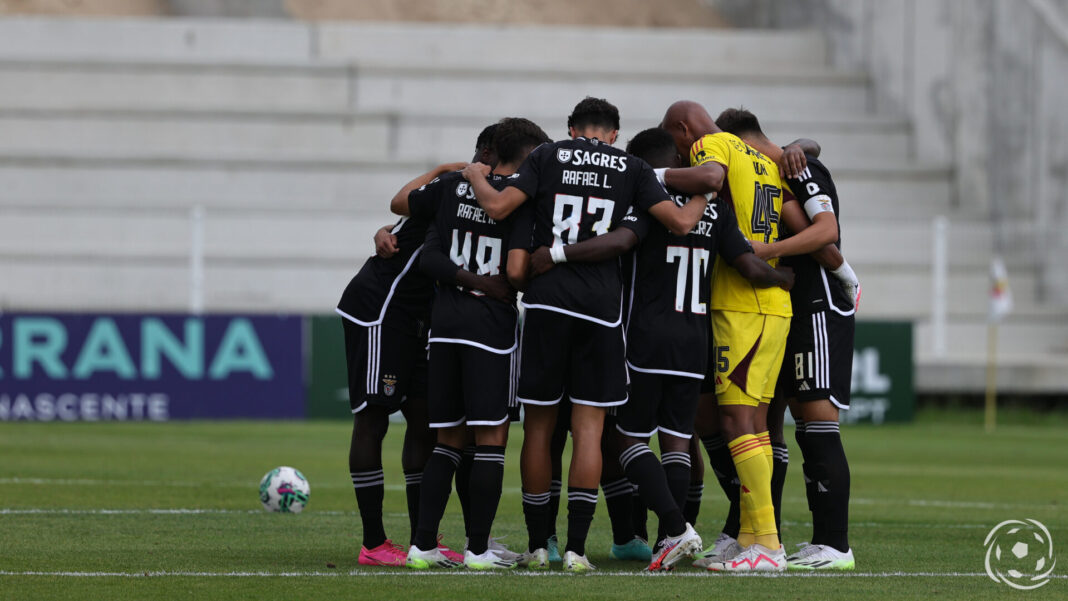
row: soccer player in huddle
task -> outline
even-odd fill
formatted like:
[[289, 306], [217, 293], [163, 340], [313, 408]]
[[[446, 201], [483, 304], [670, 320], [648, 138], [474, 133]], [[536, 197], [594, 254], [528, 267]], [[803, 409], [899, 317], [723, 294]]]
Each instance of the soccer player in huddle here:
[[[786, 355], [779, 381], [779, 400], [786, 400], [796, 421], [795, 436], [803, 456], [806, 491], [813, 522], [812, 541], [787, 559], [788, 570], [853, 570], [856, 562], [848, 542], [848, 509], [850, 474], [839, 430], [839, 410], [849, 408], [856, 307], [860, 290], [854, 273], [840, 253], [839, 199], [831, 174], [817, 157], [809, 155], [805, 169], [787, 182], [814, 228], [829, 230], [834, 240], [827, 249], [809, 257], [793, 237], [757, 248], [759, 255], [769, 258], [783, 257], [783, 262], [794, 268], [797, 279], [791, 294], [794, 314], [787, 343]], [[721, 128], [742, 138], [746, 143], [776, 161], [783, 151], [766, 137], [756, 116], [746, 110], [728, 109], [715, 120]], [[783, 403], [774, 403], [769, 420], [772, 436], [785, 449], [781, 425]], [[796, 208], [784, 215], [789, 230], [796, 231], [808, 223]]]
[[529, 200], [533, 212], [532, 247], [547, 246], [555, 268], [531, 280], [524, 297], [525, 318], [518, 395], [525, 408], [524, 443], [521, 458], [524, 512], [529, 535], [528, 550], [520, 563], [534, 569], [548, 568], [548, 508], [551, 478], [550, 447], [558, 410], [566, 389], [571, 406], [572, 460], [568, 476], [568, 534], [563, 558], [565, 570], [578, 572], [594, 569], [585, 555], [585, 542], [596, 505], [602, 458], [601, 441], [606, 409], [627, 403], [621, 284], [618, 259], [622, 246], [611, 259], [588, 262], [568, 251], [571, 245], [606, 234], [619, 225], [631, 209], [651, 210], [656, 217], [682, 233], [688, 232], [703, 214], [706, 203], [703, 196], [679, 208], [668, 197], [649, 165], [613, 147], [619, 128], [618, 109], [603, 99], [586, 98], [577, 105], [567, 121], [571, 139], [543, 145], [532, 152], [508, 186], [499, 191], [488, 184], [485, 168], [473, 164], [465, 170], [480, 204], [493, 219], [503, 219]]
[[[473, 430], [476, 448], [470, 480], [470, 536], [463, 564], [472, 569], [504, 569], [514, 567], [515, 562], [488, 549], [488, 539], [501, 494], [510, 405], [514, 403], [518, 353], [518, 316], [509, 275], [521, 286], [527, 269], [530, 226], [520, 224], [527, 211], [520, 211], [503, 220], [493, 219], [477, 203], [469, 182], [457, 171], [444, 175], [408, 195], [409, 209], [427, 205], [436, 207], [436, 215], [428, 230], [420, 268], [440, 283], [432, 311], [432, 329], [429, 336], [429, 423], [437, 432], [437, 442], [425, 468], [417, 532], [407, 557], [407, 566], [418, 569], [459, 566], [436, 548], [436, 534], [449, 497], [451, 478], [460, 461], [468, 430]], [[528, 152], [550, 140], [538, 126], [525, 119], [505, 119], [500, 122], [494, 138], [499, 163], [489, 175], [487, 183], [496, 189], [505, 187]]]
[[[426, 331], [434, 283], [419, 271], [417, 264], [432, 213], [402, 217], [395, 225], [382, 228], [375, 236], [377, 254], [367, 260], [345, 289], [336, 309], [343, 321], [349, 396], [354, 421], [349, 454], [349, 468], [363, 527], [363, 539], [358, 561], [360, 565], [403, 566], [407, 560], [404, 548], [387, 537], [383, 522], [384, 475], [382, 467], [382, 442], [388, 428], [390, 414], [400, 410], [407, 421], [402, 456], [412, 543], [417, 526], [422, 475], [434, 443], [434, 435], [428, 427], [426, 397]], [[442, 165], [410, 181], [398, 192], [397, 197], [406, 197], [409, 192], [428, 183], [440, 175], [463, 167], [466, 162]], [[496, 161], [492, 151], [492, 128], [486, 128], [476, 142], [475, 160]], [[457, 560], [463, 557], [443, 547], [443, 551]]]
[[[715, 571], [785, 570], [785, 554], [778, 538], [771, 495], [771, 449], [766, 426], [766, 406], [771, 400], [785, 348], [791, 310], [789, 293], [781, 288], [756, 288], [731, 266], [718, 258], [714, 268], [710, 304], [714, 345], [716, 414], [740, 482], [740, 528], [736, 552], [697, 563]], [[680, 101], [668, 108], [661, 125], [673, 135], [679, 154], [685, 154], [703, 177], [703, 189], [682, 189], [687, 192], [716, 192], [732, 202], [742, 232], [750, 240], [769, 242], [779, 239], [779, 220], [785, 191], [776, 164], [732, 135], [721, 132], [705, 109], [694, 102]]]
[[[699, 539], [683, 517], [691, 477], [690, 444], [701, 385], [706, 372], [709, 324], [708, 309], [712, 257], [718, 254], [758, 287], [789, 286], [793, 280], [789, 271], [778, 272], [752, 253], [752, 248], [740, 232], [731, 207], [718, 198], [709, 203], [695, 227], [684, 233], [673, 233], [640, 209], [626, 216], [619, 229], [568, 247], [570, 252], [592, 259], [599, 248], [607, 256], [616, 245], [639, 246], [626, 262], [629, 294], [625, 318], [630, 400], [616, 410], [616, 438], [627, 479], [636, 483], [644, 501], [660, 517], [660, 531], [650, 571], [668, 569], [678, 560], [699, 550]], [[626, 150], [661, 171], [679, 166], [674, 140], [666, 130], [655, 128], [638, 133]], [[534, 274], [553, 265], [542, 248], [534, 253]], [[654, 434], [658, 434], [662, 459], [658, 460], [647, 443]], [[692, 199], [669, 189], [672, 202], [681, 207]], [[684, 531], [683, 536], [668, 536], [672, 532]]]

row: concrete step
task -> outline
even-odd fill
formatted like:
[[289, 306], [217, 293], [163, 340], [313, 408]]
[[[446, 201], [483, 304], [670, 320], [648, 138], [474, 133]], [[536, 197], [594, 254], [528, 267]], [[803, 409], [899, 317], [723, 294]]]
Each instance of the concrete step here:
[[[1053, 356], [1068, 355], [1068, 322], [1047, 316], [1009, 314], [998, 326], [998, 352], [1007, 356], [1018, 353], [1033, 355], [1049, 354]], [[986, 361], [988, 324], [985, 318], [949, 320], [946, 329], [947, 355]], [[918, 320], [915, 330], [915, 348], [926, 358], [936, 358], [933, 348], [933, 330], [929, 321]]]
[[509, 26], [499, 27], [459, 24], [424, 25], [409, 23], [379, 23], [371, 24], [323, 23], [317, 27], [318, 56], [328, 59], [365, 61], [372, 60], [383, 64], [406, 65], [414, 62], [433, 68], [470, 64], [475, 56], [481, 65], [508, 68], [547, 67], [557, 69], [583, 64], [616, 70], [656, 70], [671, 65], [690, 71], [703, 71], [714, 61], [749, 69], [774, 64], [812, 67], [826, 64], [827, 46], [823, 37], [810, 31], [789, 32], [758, 30], [662, 29]]
[[[456, 117], [394, 112], [381, 113], [264, 111], [254, 112], [199, 110], [29, 109], [0, 109], [0, 152], [59, 153], [83, 152], [168, 154], [177, 157], [197, 157], [207, 154], [254, 157], [270, 152], [279, 158], [336, 160], [381, 159], [445, 162], [468, 155], [478, 132], [489, 120], [485, 115]], [[784, 144], [802, 136], [817, 139], [836, 167], [906, 163], [911, 135], [908, 128], [895, 121], [854, 119], [802, 122], [775, 119], [764, 124], [770, 136]], [[563, 119], [559, 115], [536, 120], [550, 132]], [[653, 124], [660, 118], [646, 117], [644, 121]]]
[[399, 65], [421, 63], [433, 68], [467, 65], [475, 61], [490, 67], [566, 67], [579, 63], [615, 68], [653, 68], [674, 63], [689, 70], [702, 69], [711, 61], [748, 67], [773, 65], [818, 66], [827, 63], [827, 45], [823, 36], [811, 31], [722, 30], [702, 29], [646, 29], [611, 27], [523, 26], [459, 24], [339, 22], [305, 23], [293, 21], [177, 19], [47, 19], [28, 17], [8, 17], [0, 22], [0, 57], [115, 60], [131, 57], [159, 61], [200, 61], [230, 62], [276, 60], [317, 60], [374, 61]]
[[824, 68], [801, 70], [775, 66], [759, 71], [738, 71], [712, 65], [696, 74], [690, 70], [580, 69], [495, 69], [476, 65], [437, 69], [328, 62], [252, 64], [194, 63], [1, 61], [0, 86], [5, 89], [0, 108], [201, 108], [263, 110], [310, 110], [421, 111], [432, 98], [434, 110], [445, 115], [465, 115], [490, 107], [505, 114], [522, 114], [536, 108], [564, 117], [586, 94], [606, 98], [618, 105], [622, 114], [662, 115], [668, 104], [681, 98], [696, 98], [711, 107], [746, 105], [758, 113], [794, 110], [819, 118], [843, 113], [858, 115], [868, 113], [867, 77], [857, 73], [841, 73]]
[[[112, 260], [186, 260], [190, 253], [192, 222], [188, 213], [171, 211], [104, 210], [97, 208], [41, 211], [0, 209], [0, 256], [14, 258], [52, 257], [57, 261], [98, 259], [104, 262]], [[374, 252], [372, 236], [377, 229], [397, 219], [381, 207], [374, 211], [326, 212], [287, 211], [253, 212], [234, 210], [205, 212], [204, 221], [204, 251], [207, 259], [241, 259], [257, 262], [290, 262], [296, 260], [348, 261]]]
[[[921, 268], [904, 269], [891, 266], [870, 265], [862, 263], [855, 264], [850, 260], [862, 284], [861, 314], [868, 317], [914, 319], [931, 316], [933, 302], [932, 277], [929, 270]], [[990, 280], [987, 268], [952, 269], [947, 276], [947, 311], [949, 315], [981, 319], [987, 315], [989, 304]], [[1050, 316], [1050, 312], [1063, 314], [1063, 309], [1047, 308], [1037, 299], [1037, 277], [1032, 267], [1009, 272], [1009, 279], [1017, 312]]]
[[[0, 290], [0, 307], [9, 310], [69, 311], [183, 311], [189, 308], [189, 269], [187, 261], [151, 259], [146, 258], [104, 262], [92, 258], [59, 262], [47, 258], [25, 259], [5, 259], [0, 264], [0, 279], [6, 283]], [[326, 313], [334, 308], [345, 286], [369, 253], [345, 262], [331, 262], [323, 260], [291, 262], [284, 264], [272, 261], [213, 261], [206, 265], [204, 285], [206, 310], [214, 312], [275, 312]]]
[[[912, 266], [930, 268], [934, 243], [934, 227], [929, 220], [910, 219], [908, 215], [897, 215], [893, 220], [849, 217], [842, 218], [843, 246], [851, 263], [898, 267]], [[950, 268], [966, 267], [988, 269], [994, 253], [994, 225], [989, 221], [951, 214], [947, 234], [947, 257]], [[1034, 264], [1034, 250], [1024, 243], [1003, 253], [1006, 264], [1012, 268]], [[1032, 224], [1019, 223], [1006, 229], [1013, 232], [1012, 239], [1026, 242], [1034, 228]]]
[[[207, 153], [187, 158], [145, 152], [136, 155], [95, 153], [0, 153], [0, 184], [6, 192], [4, 204], [66, 203], [96, 203], [136, 206], [146, 203], [215, 204], [230, 206], [289, 206], [294, 203], [313, 208], [344, 208], [368, 202], [375, 206], [388, 200], [405, 183], [437, 162], [379, 162], [350, 160], [286, 159], [267, 152], [256, 158]], [[949, 212], [950, 183], [946, 169], [906, 166], [834, 169], [846, 223], [866, 219], [900, 218], [904, 214], [921, 220]]]

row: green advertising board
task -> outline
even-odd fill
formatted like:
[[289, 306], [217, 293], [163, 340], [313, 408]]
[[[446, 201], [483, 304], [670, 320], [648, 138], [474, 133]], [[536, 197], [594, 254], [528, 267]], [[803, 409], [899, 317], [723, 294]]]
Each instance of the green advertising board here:
[[[914, 415], [915, 397], [913, 385], [912, 324], [908, 322], [858, 321], [856, 327], [851, 399], [851, 409], [841, 413], [841, 421], [876, 423], [910, 421]], [[351, 418], [348, 400], [343, 334], [340, 316], [309, 316], [306, 331], [309, 337], [306, 348], [307, 417], [312, 419], [333, 418]]]
[[913, 417], [915, 406], [915, 393], [913, 383], [914, 369], [912, 351], [913, 347], [912, 340], [913, 327], [911, 322], [857, 321], [856, 326], [851, 391], [851, 409], [841, 413], [841, 421], [850, 423], [863, 422], [873, 423], [910, 421]]
[[348, 398], [344, 339], [341, 318], [335, 315], [308, 316], [305, 331], [309, 339], [305, 341], [306, 407], [306, 415], [309, 419], [340, 418], [352, 419]]

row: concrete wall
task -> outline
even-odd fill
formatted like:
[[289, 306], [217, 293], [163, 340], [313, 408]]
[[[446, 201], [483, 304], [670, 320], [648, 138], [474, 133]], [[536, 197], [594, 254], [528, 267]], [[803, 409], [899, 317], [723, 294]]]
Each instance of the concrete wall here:
[[[974, 209], [990, 216], [996, 224], [995, 251], [1004, 252], [1034, 245], [1043, 277], [1038, 281], [1039, 296], [1068, 306], [1068, 271], [1061, 259], [1068, 250], [1068, 121], [1063, 113], [1068, 101], [1068, 0], [757, 0], [705, 0], [738, 25], [786, 29], [816, 27], [827, 33], [832, 60], [837, 66], [866, 71], [872, 75], [872, 110], [902, 116], [914, 124], [911, 155], [917, 161], [951, 165], [954, 169], [956, 206]], [[1027, 236], [1019, 237], [1021, 222], [1031, 226]]]

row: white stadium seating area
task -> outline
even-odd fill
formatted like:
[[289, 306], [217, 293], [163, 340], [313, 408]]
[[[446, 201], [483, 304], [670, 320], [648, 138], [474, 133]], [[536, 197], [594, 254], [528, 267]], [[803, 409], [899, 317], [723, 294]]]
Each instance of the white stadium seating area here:
[[[502, 116], [529, 116], [555, 137], [564, 137], [566, 114], [585, 95], [603, 96], [621, 107], [623, 140], [658, 122], [668, 104], [683, 97], [700, 101], [712, 112], [741, 104], [755, 112], [774, 141], [784, 143], [800, 136], [817, 139], [839, 186], [845, 251], [865, 287], [860, 317], [916, 321], [917, 386], [921, 392], [982, 390], [992, 229], [986, 215], [954, 202], [953, 165], [913, 161], [911, 123], [900, 117], [874, 113], [867, 74], [830, 68], [826, 43], [819, 33], [711, 30], [637, 30], [396, 24], [160, 19], [0, 19], [0, 307], [7, 311], [90, 310], [185, 311], [190, 304], [191, 209], [205, 207], [205, 309], [211, 311], [330, 313], [347, 281], [371, 251], [373, 230], [391, 221], [387, 201], [404, 182], [436, 163], [469, 159], [479, 129]], [[1007, 257], [1016, 310], [1001, 328], [1002, 387], [1022, 392], [1068, 390], [1068, 310], [1036, 302], [1034, 257], [1023, 247]], [[948, 330], [946, 354], [936, 358], [930, 348], [932, 219], [949, 217]]]

